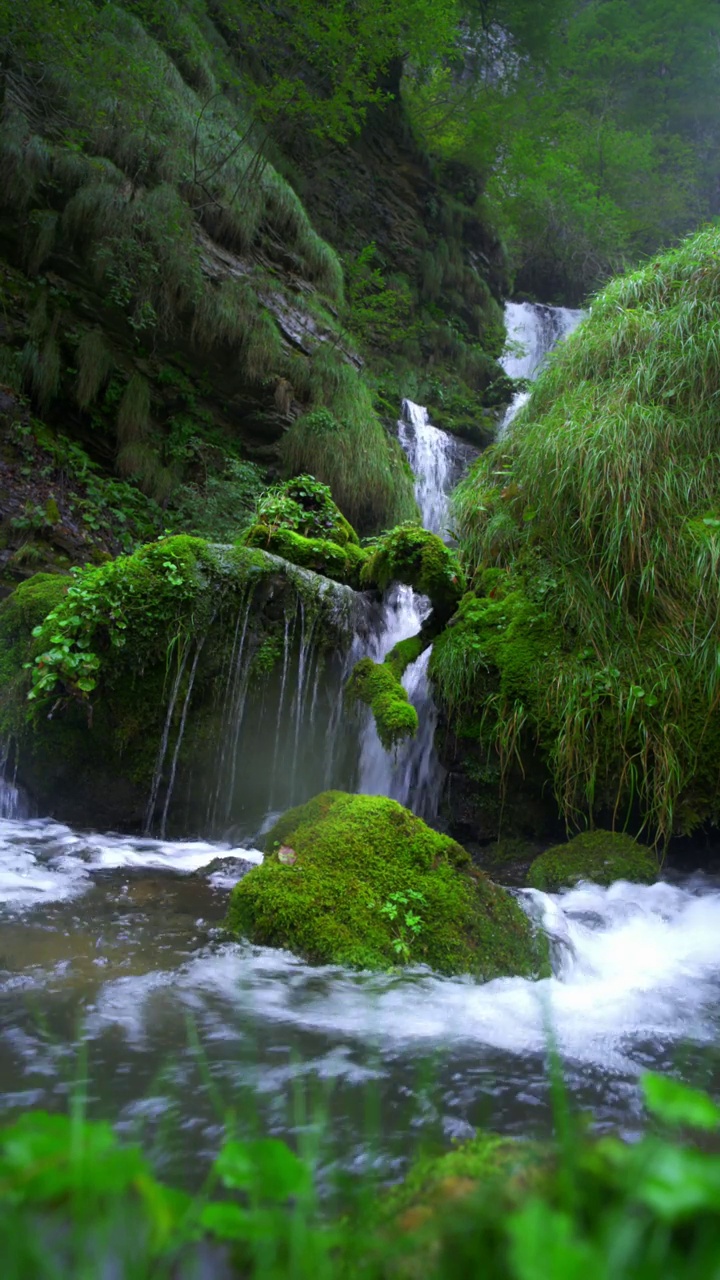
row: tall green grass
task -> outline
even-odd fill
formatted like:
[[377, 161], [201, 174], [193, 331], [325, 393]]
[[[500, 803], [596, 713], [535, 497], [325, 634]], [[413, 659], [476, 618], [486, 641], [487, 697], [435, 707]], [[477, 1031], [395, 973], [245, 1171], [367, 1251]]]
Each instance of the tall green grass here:
[[[720, 784], [720, 451], [718, 447], [718, 407], [720, 403], [720, 229], [709, 228], [635, 273], [616, 280], [593, 301], [588, 318], [554, 356], [507, 436], [481, 458], [456, 494], [455, 517], [466, 565], [477, 576], [487, 566], [501, 566], [538, 603], [562, 640], [537, 672], [538, 697], [523, 709], [550, 762], [561, 807], [570, 821], [590, 817], [601, 795], [622, 822], [635, 809], [660, 837], [720, 815], [717, 798]], [[519, 710], [500, 699], [492, 733], [500, 737], [503, 720]]]

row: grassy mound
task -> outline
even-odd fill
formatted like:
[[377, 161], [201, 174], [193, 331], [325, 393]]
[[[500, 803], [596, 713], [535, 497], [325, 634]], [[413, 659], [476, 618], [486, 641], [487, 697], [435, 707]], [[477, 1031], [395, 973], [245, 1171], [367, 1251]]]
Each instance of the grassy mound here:
[[658, 860], [653, 850], [639, 844], [627, 835], [603, 831], [593, 831], [580, 834], [567, 843], [553, 847], [534, 860], [528, 872], [527, 880], [528, 886], [551, 893], [585, 880], [606, 886], [620, 880], [642, 883], [652, 883], [658, 876]]
[[468, 854], [454, 841], [433, 831], [393, 800], [328, 791], [285, 814], [267, 835], [264, 864], [248, 874], [233, 890], [228, 917], [229, 928], [258, 944], [285, 947], [316, 963], [334, 963], [375, 970], [399, 963], [425, 963], [443, 974], [472, 973], [485, 980], [504, 974], [534, 975], [542, 968], [544, 948], [524, 913], [510, 894], [491, 883], [471, 862]]
[[[550, 765], [561, 810], [570, 821], [601, 811], [630, 816], [663, 837], [720, 818], [720, 668], [717, 639], [720, 616], [720, 453], [717, 448], [717, 396], [720, 386], [716, 316], [720, 302], [720, 230], [710, 228], [640, 271], [613, 282], [594, 302], [589, 317], [556, 354], [508, 436], [481, 457], [458, 491], [455, 513], [464, 561], [482, 596], [494, 596], [481, 576], [489, 565], [505, 569], [505, 617], [497, 616], [496, 641], [492, 646], [481, 628], [465, 666], [492, 669], [497, 687], [492, 708], [486, 709], [482, 730], [489, 746], [500, 746], [508, 723], [522, 724], [526, 742], [535, 738]], [[536, 647], [533, 693], [516, 685], [510, 669], [517, 659], [518, 609], [530, 609], [546, 640]], [[442, 694], [455, 687], [459, 702], [473, 697], [473, 674], [454, 680], [460, 656], [450, 643], [434, 665]]]

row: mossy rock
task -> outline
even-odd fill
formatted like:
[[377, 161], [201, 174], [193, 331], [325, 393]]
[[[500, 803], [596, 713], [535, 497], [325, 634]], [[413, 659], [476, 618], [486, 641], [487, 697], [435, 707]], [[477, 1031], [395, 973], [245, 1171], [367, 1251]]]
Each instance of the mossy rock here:
[[473, 1138], [438, 1156], [424, 1156], [416, 1161], [403, 1181], [390, 1189], [381, 1199], [378, 1209], [378, 1222], [402, 1233], [435, 1232], [450, 1213], [460, 1208], [472, 1197], [492, 1195], [505, 1202], [518, 1199], [536, 1187], [550, 1169], [550, 1153], [537, 1142], [521, 1141], [487, 1132], [480, 1132]]
[[581, 881], [589, 881], [606, 886], [620, 880], [642, 883], [651, 883], [657, 879], [658, 871], [657, 855], [651, 848], [639, 844], [629, 836], [605, 831], [593, 831], [580, 834], [567, 843], [550, 848], [533, 862], [528, 873], [527, 882], [529, 886], [547, 892], [555, 892], [564, 887], [570, 887]]
[[352, 541], [341, 543], [325, 539], [304, 536], [284, 527], [273, 529], [262, 523], [255, 523], [243, 536], [242, 542], [244, 546], [257, 547], [277, 555], [291, 563], [357, 589], [360, 587], [360, 573], [368, 554]]
[[379, 738], [385, 750], [391, 750], [405, 739], [415, 736], [418, 726], [418, 716], [415, 707], [410, 703], [407, 692], [396, 675], [391, 665], [387, 663], [375, 663], [369, 658], [363, 658], [355, 665], [346, 687], [346, 695], [350, 700], [362, 702], [370, 708], [374, 717]]
[[[442, 974], [472, 973], [482, 981], [508, 974], [536, 975], [546, 967], [546, 947], [517, 901], [474, 867], [466, 851], [449, 837], [439, 834], [391, 799], [328, 791], [285, 814], [267, 835], [264, 864], [247, 875], [232, 892], [227, 926], [256, 944], [288, 948], [315, 964], [341, 964], [360, 969], [382, 969], [403, 963], [424, 963]], [[408, 915], [421, 919], [417, 932], [405, 923]]]
[[[66, 577], [38, 574], [0, 603], [0, 733], [18, 741], [18, 778], [40, 809], [77, 824], [136, 830], [148, 820], [150, 795], [156, 820], [177, 779], [174, 796], [196, 788], [185, 800], [203, 814], [211, 772], [220, 766], [217, 750], [227, 713], [218, 692], [228, 688], [228, 675], [238, 658], [241, 633], [249, 686], [248, 713], [281, 662], [291, 623], [301, 612], [320, 663], [352, 643], [353, 592], [256, 548], [215, 546], [202, 539], [174, 536], [139, 548], [135, 553]], [[159, 774], [164, 792], [151, 787]]]
[[395, 582], [407, 585], [429, 598], [439, 618], [446, 619], [454, 612], [466, 588], [465, 577], [456, 555], [438, 536], [417, 525], [403, 524], [381, 536], [371, 549], [369, 557], [362, 571], [362, 583], [368, 586], [376, 586], [383, 590]]
[[0, 605], [0, 688], [2, 692], [0, 699], [0, 732], [8, 735], [18, 731], [25, 719], [24, 687], [27, 682], [24, 664], [34, 656], [32, 640], [32, 632], [62, 600], [73, 581], [69, 576], [39, 572], [17, 587]]

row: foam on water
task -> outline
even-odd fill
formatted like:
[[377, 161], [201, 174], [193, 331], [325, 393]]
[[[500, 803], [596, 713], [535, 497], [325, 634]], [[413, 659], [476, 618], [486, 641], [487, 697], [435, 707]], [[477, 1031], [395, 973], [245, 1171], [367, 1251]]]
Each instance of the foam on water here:
[[509, 977], [480, 985], [469, 979], [443, 979], [423, 969], [397, 974], [358, 974], [334, 967], [315, 968], [284, 952], [229, 943], [201, 955], [171, 974], [156, 973], [106, 984], [93, 1013], [94, 1024], [119, 1023], [136, 1042], [153, 1022], [154, 999], [160, 989], [197, 1014], [220, 998], [233, 1008], [232, 1017], [222, 1024], [229, 1036], [234, 1022], [244, 1026], [249, 1015], [266, 1022], [298, 1027], [397, 1050], [411, 1046], [473, 1046], [477, 1054], [492, 1048], [516, 1055], [543, 1053], [550, 1025], [563, 1055], [572, 1061], [590, 1063], [612, 1072], [639, 1072], [645, 1063], [634, 1052], [648, 1041], [666, 1047], [681, 1039], [700, 1044], [718, 1039], [718, 984], [720, 977], [720, 890], [698, 880], [685, 889], [662, 883], [651, 887], [618, 883], [607, 890], [588, 884], [563, 895], [523, 894], [530, 911], [539, 909], [555, 944], [555, 977], [538, 982]]
[[[61, 902], [77, 897], [91, 886], [93, 873], [124, 868], [131, 870], [153, 869], [185, 874], [200, 870], [218, 859], [236, 858], [248, 862], [261, 862], [262, 854], [256, 850], [200, 841], [175, 842], [90, 833], [82, 834], [49, 819], [10, 820], [3, 818], [0, 822], [0, 907], [6, 911], [22, 910], [42, 902]], [[223, 873], [221, 869], [215, 873], [222, 883]]]

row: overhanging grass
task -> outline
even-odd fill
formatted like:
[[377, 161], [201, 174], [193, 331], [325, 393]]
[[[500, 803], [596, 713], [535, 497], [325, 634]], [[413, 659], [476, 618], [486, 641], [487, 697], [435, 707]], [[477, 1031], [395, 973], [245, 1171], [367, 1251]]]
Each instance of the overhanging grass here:
[[311, 394], [317, 408], [296, 420], [286, 434], [282, 445], [284, 462], [291, 474], [308, 473], [330, 486], [335, 501], [349, 521], [363, 533], [375, 532], [418, 517], [413, 477], [398, 441], [385, 431], [374, 410], [370, 392], [358, 373], [337, 352], [327, 351], [316, 354], [311, 375]]
[[[638, 272], [613, 282], [594, 302], [589, 317], [556, 354], [508, 436], [483, 456], [456, 493], [455, 514], [465, 562], [472, 574], [489, 565], [509, 569], [530, 599], [539, 602], [563, 644], [545, 654], [535, 679], [536, 695], [520, 701], [553, 769], [558, 797], [568, 819], [591, 813], [601, 793], [620, 817], [636, 808], [660, 836], [718, 815], [720, 667], [720, 455], [717, 424], [720, 390], [720, 229], [707, 229]], [[491, 736], [499, 739], [504, 721], [519, 708], [498, 697]]]

